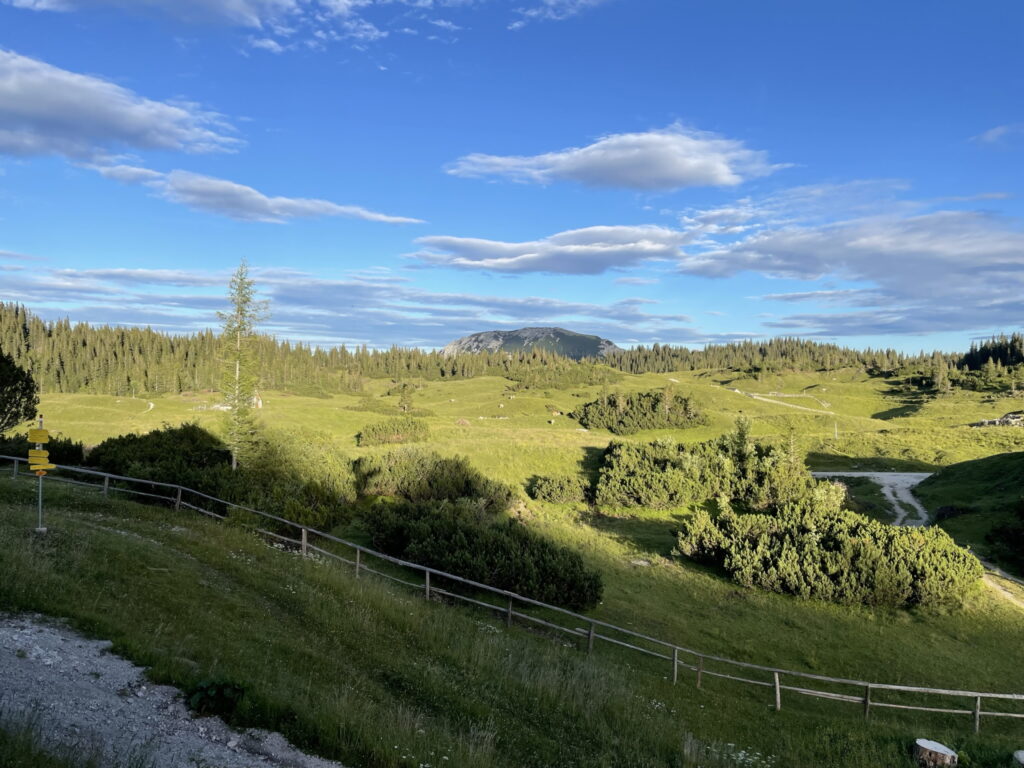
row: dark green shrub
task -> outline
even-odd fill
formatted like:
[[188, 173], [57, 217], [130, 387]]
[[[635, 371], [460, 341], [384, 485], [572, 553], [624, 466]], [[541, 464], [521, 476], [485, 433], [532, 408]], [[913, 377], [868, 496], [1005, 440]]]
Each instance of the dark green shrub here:
[[839, 484], [821, 482], [806, 496], [765, 513], [735, 513], [724, 498], [719, 501], [717, 516], [701, 509], [685, 522], [677, 535], [676, 552], [722, 568], [737, 582], [745, 586], [838, 603], [898, 607], [958, 604], [984, 573], [978, 560], [937, 527], [914, 528], [890, 526], [841, 508], [846, 491]]
[[244, 687], [235, 683], [221, 680], [203, 680], [190, 688], [187, 692], [188, 705], [191, 710], [201, 716], [218, 716], [228, 721], [237, 709], [245, 693]]
[[707, 424], [707, 419], [697, 409], [691, 398], [680, 395], [670, 388], [664, 390], [642, 393], [611, 393], [584, 405], [570, 415], [586, 428], [605, 428], [616, 434], [632, 434], [642, 430], [672, 428], [682, 429]]
[[181, 485], [213, 495], [223, 494], [230, 474], [230, 452], [219, 438], [193, 422], [175, 426], [166, 424], [161, 428], [148, 433], [123, 435], [106, 439], [90, 451], [87, 459], [88, 465], [109, 473]]
[[412, 502], [469, 499], [478, 500], [491, 514], [508, 510], [516, 497], [515, 491], [507, 485], [491, 480], [470, 465], [465, 457], [443, 457], [433, 452], [414, 447], [392, 451], [382, 455], [362, 457], [355, 462], [357, 488], [361, 495], [392, 497]]
[[490, 515], [469, 499], [453, 502], [379, 504], [363, 516], [376, 549], [391, 555], [528, 597], [575, 610], [586, 610], [598, 605], [604, 588], [599, 573], [588, 567], [577, 552], [555, 544], [535, 534], [519, 522], [509, 519], [498, 522], [489, 522]]
[[331, 437], [316, 433], [298, 435], [280, 430], [261, 430], [257, 441], [236, 472], [230, 469], [230, 454], [219, 438], [194, 423], [174, 427], [168, 426], [143, 435], [127, 435], [109, 439], [93, 449], [88, 458], [90, 465], [114, 474], [181, 485], [221, 499], [270, 513], [313, 528], [332, 527], [348, 517], [350, 505], [355, 499], [355, 480], [350, 459], [338, 451]]
[[531, 497], [537, 500], [555, 503], [586, 503], [590, 488], [589, 483], [582, 477], [577, 475], [564, 476], [539, 477], [534, 480], [529, 490]]
[[429, 429], [425, 422], [409, 417], [399, 417], [378, 422], [367, 426], [356, 436], [357, 444], [361, 446], [369, 446], [387, 444], [394, 444], [426, 441], [429, 436]]

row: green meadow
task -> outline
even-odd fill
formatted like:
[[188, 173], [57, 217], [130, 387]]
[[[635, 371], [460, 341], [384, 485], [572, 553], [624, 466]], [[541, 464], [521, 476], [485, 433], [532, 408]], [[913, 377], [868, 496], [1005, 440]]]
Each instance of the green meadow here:
[[[858, 707], [790, 697], [781, 713], [769, 712], [769, 690], [716, 682], [703, 691], [666, 684], [666, 670], [606, 647], [588, 661], [563, 639], [498, 628], [484, 616], [430, 606], [381, 585], [354, 582], [349, 574], [278, 553], [234, 530], [132, 504], [104, 504], [89, 493], [55, 489], [58, 552], [24, 538], [31, 510], [28, 484], [6, 483], [0, 498], [11, 498], [2, 517], [0, 607], [70, 616], [91, 633], [114, 639], [120, 651], [154, 668], [156, 678], [188, 687], [202, 670], [240, 680], [254, 692], [239, 720], [279, 728], [314, 750], [362, 766], [415, 766], [401, 752], [449, 750], [453, 765], [747, 765], [686, 757], [714, 744], [732, 744], [780, 759], [774, 765], [900, 766], [908, 763], [907, 744], [921, 735], [947, 742], [967, 756], [966, 765], [1003, 765], [1024, 734], [1015, 720], [991, 718], [976, 737], [969, 717], [879, 713], [865, 726]], [[908, 611], [839, 606], [740, 588], [713, 571], [672, 555], [673, 530], [687, 510], [604, 511], [530, 501], [521, 516], [534, 530], [581, 553], [605, 578], [605, 594], [593, 616], [707, 653], [802, 671], [889, 683], [1004, 692], [1022, 691], [1020, 648], [1024, 646], [1024, 593], [1008, 581], [995, 590], [987, 578], [959, 608]], [[416, 382], [411, 412], [431, 429], [427, 447], [447, 455], [463, 455], [488, 476], [522, 487], [534, 476], [595, 471], [600, 454], [612, 439], [700, 441], [727, 432], [740, 414], [751, 419], [757, 439], [795, 441], [813, 469], [936, 470], [946, 465], [1024, 449], [1024, 429], [967, 427], [967, 423], [1021, 408], [1019, 399], [960, 392], [945, 398], [923, 399], [903, 393], [898, 382], [844, 371], [754, 378], [721, 372], [624, 375], [613, 389], [643, 391], [671, 386], [695, 399], [710, 421], [699, 429], [650, 431], [620, 439], [604, 430], [584, 430], [566, 414], [600, 394], [601, 387], [514, 391], [508, 380], [492, 377], [446, 382]], [[194, 420], [216, 433], [224, 427], [215, 392], [133, 398], [98, 395], [44, 395], [40, 407], [50, 429], [90, 445], [115, 435]], [[265, 391], [259, 417], [267, 426], [330, 437], [338, 451], [353, 458], [393, 447], [357, 447], [356, 436], [365, 426], [398, 415], [398, 398], [387, 381], [373, 380], [362, 393], [315, 398]], [[862, 511], [885, 520], [885, 500], [869, 482], [851, 490]], [[103, 530], [132, 530], [151, 543], [143, 554]], [[210, 585], [199, 607], [185, 585], [201, 579]], [[273, 629], [259, 640], [247, 630], [270, 617]], [[142, 557], [167, 567], [171, 575], [148, 572]], [[239, 551], [258, 568], [241, 568], [234, 559]], [[336, 532], [359, 539], [359, 527], [346, 526]], [[65, 571], [57, 566], [58, 554], [76, 565]], [[365, 709], [354, 705], [354, 691], [367, 698]], [[153, 627], [160, 627], [160, 644], [148, 641]], [[379, 717], [398, 726], [373, 726]]]

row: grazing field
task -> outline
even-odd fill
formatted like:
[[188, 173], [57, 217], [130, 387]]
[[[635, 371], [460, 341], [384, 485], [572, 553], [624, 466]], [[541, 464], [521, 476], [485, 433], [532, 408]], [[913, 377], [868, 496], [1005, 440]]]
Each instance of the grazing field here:
[[[857, 706], [787, 697], [782, 712], [771, 712], [769, 691], [708, 679], [700, 691], [686, 673], [675, 687], [657, 661], [650, 664], [602, 644], [589, 658], [572, 642], [505, 625], [468, 609], [436, 605], [408, 592], [267, 546], [243, 531], [181, 512], [104, 499], [94, 491], [57, 486], [48, 489], [50, 534], [33, 537], [34, 485], [25, 481], [0, 481], [0, 608], [65, 616], [86, 633], [114, 641], [114, 651], [150, 668], [153, 680], [191, 690], [210, 683], [239, 686], [246, 694], [227, 716], [234, 724], [275, 727], [300, 746], [355, 766], [823, 766], [910, 766], [907, 744], [922, 733], [950, 744], [979, 765], [1004, 765], [1018, 743], [1019, 727], [999, 719], [986, 720], [981, 734], [973, 735], [969, 718], [879, 711], [865, 724]], [[607, 543], [587, 555], [610, 569], [634, 570], [636, 578], [616, 583], [617, 599], [597, 613], [690, 643], [717, 641], [725, 650], [809, 670], [882, 676], [887, 680], [1001, 689], [1017, 677], [1016, 649], [1024, 638], [1022, 615], [984, 591], [974, 595], [962, 612], [877, 614], [744, 592], [697, 570], [661, 562], [644, 568], [616, 562], [616, 548]], [[642, 602], [647, 609], [660, 602], [665, 624], [635, 608], [641, 590], [655, 594]]]
[[[412, 414], [429, 425], [431, 447], [445, 454], [463, 454], [494, 478], [522, 485], [533, 475], [586, 470], [611, 439], [646, 440], [661, 438], [694, 442], [727, 432], [740, 414], [752, 419], [754, 437], [781, 439], [793, 433], [813, 469], [897, 469], [931, 471], [941, 466], [1003, 452], [1024, 450], [1024, 430], [1009, 428], [969, 428], [967, 423], [997, 416], [1020, 406], [1021, 399], [960, 392], [945, 398], [925, 399], [901, 393], [897, 382], [846, 370], [831, 373], [766, 376], [761, 381], [727, 372], [681, 372], [666, 374], [623, 375], [612, 391], [647, 391], [670, 386], [692, 397], [709, 418], [708, 425], [684, 430], [654, 430], [619, 438], [604, 430], [585, 431], [566, 414], [601, 395], [601, 386], [514, 391], [509, 380], [493, 377], [443, 382], [413, 382]], [[131, 398], [102, 395], [43, 395], [40, 408], [52, 429], [91, 445], [125, 432], [145, 432], [165, 424], [194, 420], [216, 432], [222, 426], [223, 414], [209, 408], [219, 401], [216, 392]], [[354, 456], [389, 448], [385, 447], [357, 448], [356, 436], [366, 425], [397, 416], [399, 396], [385, 394], [394, 384], [385, 380], [369, 380], [363, 393], [315, 399], [265, 391], [260, 418], [269, 425], [329, 433], [340, 449]], [[832, 413], [815, 413], [791, 408], [796, 403]], [[765, 399], [756, 399], [740, 393], [760, 394]]]
[[[902, 765], [908, 739], [927, 733], [997, 766], [1021, 729], [1011, 721], [986, 723], [981, 736], [972, 736], [969, 718], [877, 716], [869, 729], [853, 721], [851, 705], [798, 702], [766, 721], [764, 695], [723, 683], [704, 693], [664, 685], [664, 672], [638, 665], [591, 666], [569, 651], [516, 630], [515, 648], [529, 648], [529, 662], [486, 623], [456, 612], [448, 619], [382, 587], [350, 584], [348, 577], [271, 552], [235, 531], [202, 526], [203, 537], [173, 533], [167, 514], [129, 505], [103, 506], [93, 499], [64, 492], [62, 524], [124, 565], [103, 569], [86, 546], [67, 542], [85, 576], [91, 568], [128, 586], [131, 568], [152, 591], [150, 609], [135, 600], [117, 611], [101, 589], [84, 610], [55, 569], [35, 580], [52, 588], [47, 594], [24, 585], [34, 566], [17, 553], [26, 543], [16, 524], [6, 534], [4, 567], [27, 569], [17, 586], [0, 591], [0, 607], [33, 609], [75, 617], [89, 630], [114, 637], [134, 659], [154, 665], [158, 677], [188, 686], [196, 674], [173, 659], [188, 658], [254, 686], [253, 709], [244, 713], [328, 754], [362, 765], [411, 765], [379, 746], [392, 736], [363, 722], [368, 713], [399, 726], [401, 749], [424, 742], [438, 755], [443, 745], [456, 765], [690, 765], [675, 758], [687, 733], [787, 758], [786, 765]], [[597, 511], [588, 505], [529, 502], [519, 516], [533, 531], [579, 552], [605, 579], [604, 599], [593, 616], [708, 653], [809, 672], [899, 684], [1010, 692], [1021, 691], [1019, 650], [1024, 642], [1024, 602], [1011, 586], [981, 582], [962, 607], [911, 611], [833, 605], [737, 587], [718, 573], [673, 554], [674, 531], [691, 509]], [[955, 462], [1024, 449], [1024, 430], [967, 427], [967, 423], [1014, 410], [1020, 400], [963, 393], [931, 400], [906, 395], [897, 382], [842, 372], [753, 378], [710, 372], [624, 376], [613, 389], [643, 392], [670, 386], [695, 400], [708, 424], [684, 430], [654, 430], [619, 438], [604, 430], [584, 430], [567, 414], [601, 395], [602, 387], [515, 391], [508, 380], [492, 377], [446, 382], [416, 382], [409, 414], [430, 430], [425, 446], [442, 454], [465, 456], [487, 476], [523, 488], [539, 475], [593, 474], [610, 440], [704, 440], [729, 432], [738, 416], [750, 418], [755, 439], [792, 442], [812, 469], [932, 471]], [[132, 399], [97, 395], [44, 395], [40, 408], [52, 429], [91, 445], [113, 435], [194, 421], [217, 433], [224, 421], [215, 392]], [[326, 438], [338, 452], [353, 458], [395, 449], [389, 445], [360, 447], [356, 437], [367, 426], [402, 415], [393, 382], [374, 380], [362, 393], [315, 398], [265, 391], [259, 417], [266, 425]], [[155, 556], [198, 583], [228, 586], [228, 596], [197, 614], [233, 645], [221, 655], [205, 657], [201, 639], [214, 629], [192, 626], [190, 597], [159, 598], [161, 579], [128, 550], [112, 551], [111, 527], [153, 542]], [[865, 482], [852, 489], [855, 506], [882, 520], [890, 519], [876, 487]], [[835, 738], [816, 741], [803, 717], [813, 715]], [[262, 683], [244, 656], [254, 652], [273, 673]], [[313, 700], [326, 701], [337, 724], [329, 726], [310, 709]], [[261, 641], [247, 635], [268, 616], [278, 623]], [[260, 574], [225, 561], [226, 549], [259, 566]], [[512, 654], [516, 673], [502, 683], [500, 654]], [[359, 523], [346, 523], [336, 532], [367, 543]], [[337, 691], [366, 693], [371, 704], [359, 709]], [[295, 621], [335, 640], [297, 637]], [[136, 624], [167, 638], [155, 649]], [[330, 682], [309, 672], [330, 658]], [[8, 521], [26, 519], [29, 511], [12, 504]], [[631, 711], [640, 699], [655, 702], [642, 717]], [[563, 724], [542, 731], [534, 720]], [[947, 490], [929, 497], [940, 506]], [[422, 636], [421, 621], [438, 637]], [[478, 702], [453, 704], [461, 694]], [[395, 652], [411, 643], [416, 653]]]

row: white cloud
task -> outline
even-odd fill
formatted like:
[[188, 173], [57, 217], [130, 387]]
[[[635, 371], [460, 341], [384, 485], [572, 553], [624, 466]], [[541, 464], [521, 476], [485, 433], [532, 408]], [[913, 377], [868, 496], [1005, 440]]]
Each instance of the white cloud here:
[[621, 277], [614, 280], [615, 284], [636, 285], [652, 285], [657, 284], [661, 281], [655, 278], [627, 277]]
[[122, 164], [116, 165], [93, 165], [87, 166], [106, 178], [128, 184], [141, 184], [162, 181], [164, 174], [147, 168]]
[[386, 223], [422, 223], [422, 220], [379, 213], [359, 206], [338, 204], [327, 200], [276, 196], [268, 196], [251, 187], [227, 180], [179, 170], [175, 170], [163, 176], [162, 180], [149, 182], [166, 199], [200, 210], [242, 220], [270, 222], [280, 222], [295, 218], [332, 217], [346, 217]]
[[1024, 132], [1024, 124], [1006, 124], [991, 128], [976, 136], [972, 137], [972, 141], [983, 144], [997, 144], [1012, 134]]
[[275, 54], [282, 54], [287, 48], [277, 41], [271, 38], [262, 38], [250, 37], [249, 42], [251, 48], [262, 50]]
[[470, 270], [513, 273], [542, 272], [568, 274], [599, 274], [611, 269], [627, 267], [652, 259], [678, 259], [684, 235], [679, 231], [657, 226], [596, 226], [562, 232], [540, 240], [523, 242], [507, 242], [475, 238], [444, 236], [423, 237], [415, 241], [427, 249], [409, 256], [425, 263]]
[[735, 186], [748, 179], [768, 175], [785, 166], [769, 164], [766, 152], [748, 149], [742, 141], [722, 137], [716, 134], [690, 129], [677, 124], [664, 129], [606, 136], [589, 145], [532, 156], [505, 156], [475, 153], [462, 157], [445, 170], [452, 175], [477, 178], [498, 177], [520, 182], [545, 183], [568, 180], [596, 187], [618, 187], [654, 191], [696, 186]]
[[608, 0], [541, 0], [541, 4], [517, 10], [523, 18], [509, 26], [510, 29], [517, 30], [522, 28], [528, 20], [550, 20], [561, 21], [572, 17], [584, 11], [605, 3]]
[[429, 23], [437, 27], [450, 32], [455, 32], [463, 29], [464, 28], [448, 20], [440, 19], [430, 20]]
[[[562, 325], [616, 339], [637, 338], [647, 342], [668, 338], [694, 340], [704, 336], [686, 325], [691, 319], [685, 315], [654, 312], [649, 300], [631, 299], [606, 304], [566, 301], [558, 298], [501, 296], [427, 291], [397, 282], [390, 275], [364, 274], [341, 279], [329, 279], [290, 269], [253, 267], [252, 274], [261, 293], [273, 303], [273, 332], [282, 337], [321, 343], [365, 343], [380, 347], [399, 344], [439, 347], [462, 335], [492, 328], [515, 328], [527, 325]], [[222, 308], [229, 272], [162, 269], [61, 269], [11, 275], [4, 286], [10, 299], [31, 304], [35, 310], [52, 317], [68, 314], [75, 320], [121, 324], [149, 324], [174, 331], [193, 331], [217, 325], [215, 311]]]
[[126, 165], [92, 165], [87, 167], [110, 179], [130, 184], [141, 184], [152, 189], [163, 198], [199, 210], [241, 220], [280, 223], [293, 218], [344, 217], [384, 223], [424, 223], [419, 219], [388, 215], [359, 206], [338, 204], [327, 200], [277, 196], [271, 197], [251, 187], [228, 180], [180, 170], [163, 173], [142, 167]]
[[[678, 265], [682, 273], [710, 277], [731, 277], [744, 271], [809, 282], [812, 290], [770, 294], [761, 298], [778, 301], [815, 303], [823, 307], [855, 307], [861, 309], [839, 313], [819, 311], [779, 318], [765, 325], [793, 332], [824, 335], [861, 335], [1020, 327], [1024, 298], [1024, 221], [977, 210], [932, 209], [935, 201], [889, 200], [884, 194], [870, 204], [860, 200], [860, 193], [871, 188], [870, 182], [858, 182], [855, 188], [845, 185], [802, 188], [762, 201], [745, 200], [733, 207], [743, 215], [714, 219], [718, 210], [687, 213], [683, 226], [696, 236]], [[818, 200], [802, 217], [794, 203], [802, 200]], [[856, 287], [821, 285], [821, 280], [853, 282]], [[725, 228], [710, 222], [727, 221]]]
[[206, 152], [232, 150], [240, 141], [229, 134], [232, 130], [219, 115], [201, 109], [194, 104], [153, 101], [102, 78], [74, 73], [10, 51], [0, 50], [0, 153], [19, 156], [59, 155], [78, 160], [95, 160], [127, 148]]
[[298, 10], [300, 6], [299, 0], [0, 0], [15, 7], [44, 11], [66, 11], [94, 7], [118, 7], [133, 10], [157, 9], [190, 21], [215, 21], [251, 27], [259, 27], [272, 20], [283, 17]]

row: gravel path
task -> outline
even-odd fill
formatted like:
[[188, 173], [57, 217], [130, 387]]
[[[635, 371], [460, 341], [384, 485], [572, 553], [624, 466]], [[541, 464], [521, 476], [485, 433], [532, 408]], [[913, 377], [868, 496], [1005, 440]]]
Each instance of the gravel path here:
[[86, 751], [98, 746], [112, 759], [141, 749], [155, 768], [340, 768], [340, 764], [310, 756], [291, 747], [281, 735], [259, 730], [235, 731], [218, 718], [193, 718], [176, 688], [154, 685], [144, 677], [143, 669], [109, 652], [110, 643], [86, 639], [59, 623], [40, 616], [13, 616], [0, 613], [0, 710], [7, 716], [35, 710], [44, 737], [62, 745], [83, 745]]
[[[930, 524], [930, 514], [910, 490], [932, 474], [929, 473], [870, 472], [850, 471], [840, 472], [811, 472], [815, 478], [864, 477], [876, 482], [882, 489], [894, 512], [893, 525], [920, 526]], [[908, 508], [915, 513], [915, 517], [908, 519]]]
[[727, 387], [722, 387], [728, 391], [760, 401], [813, 413], [828, 415], [835, 415], [833, 411], [815, 409], [786, 402], [781, 402], [760, 394], [745, 392], [735, 388]]

